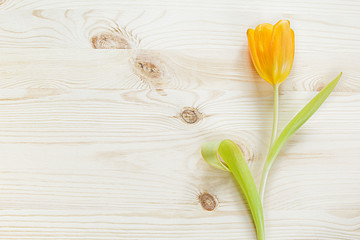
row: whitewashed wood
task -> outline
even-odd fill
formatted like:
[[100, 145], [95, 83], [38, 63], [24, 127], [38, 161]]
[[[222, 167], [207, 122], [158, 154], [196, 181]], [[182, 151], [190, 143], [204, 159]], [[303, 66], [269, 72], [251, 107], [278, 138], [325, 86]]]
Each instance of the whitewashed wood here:
[[[240, 144], [253, 170], [254, 174], [258, 180], [268, 140], [271, 123], [271, 96], [263, 97], [258, 93], [246, 94], [235, 91], [195, 91], [163, 90], [160, 95], [157, 90], [131, 90], [111, 91], [79, 90], [2, 90], [2, 96], [8, 94], [1, 102], [0, 110], [2, 114], [0, 121], [2, 164], [5, 169], [15, 171], [9, 178], [10, 192], [3, 186], [2, 206], [42, 208], [50, 204], [47, 199], [57, 192], [57, 207], [78, 205], [74, 199], [86, 203], [84, 207], [119, 207], [123, 205], [146, 202], [146, 198], [135, 199], [140, 191], [147, 192], [156, 204], [166, 204], [170, 195], [185, 197], [189, 201], [189, 195], [182, 192], [192, 192], [190, 199], [196, 199], [196, 193], [201, 191], [202, 186], [217, 185], [215, 192], [220, 191], [223, 198], [230, 194], [234, 202], [229, 207], [234, 208], [239, 200], [228, 174], [209, 169], [199, 155], [201, 142], [222, 138], [232, 138]], [[359, 95], [351, 96], [335, 93], [324, 106], [287, 146], [280, 157], [283, 161], [274, 169], [269, 186], [269, 196], [266, 201], [270, 209], [331, 209], [335, 206], [347, 210], [360, 207], [359, 199], [358, 150], [360, 123], [356, 116], [360, 109]], [[284, 125], [289, 119], [313, 94], [299, 92], [295, 96], [291, 93], [281, 96], [282, 107], [280, 127]], [[177, 116], [186, 105], [196, 107], [203, 117], [198, 123], [191, 125], [185, 123]], [[24, 199], [12, 200], [11, 192], [18, 194], [23, 189], [31, 194]], [[337, 171], [345, 173], [344, 178], [332, 176]], [[15, 183], [11, 181], [16, 175], [25, 180]], [[37, 186], [44, 190], [44, 194], [35, 194]], [[108, 195], [106, 205], [99, 200]], [[215, 175], [213, 180], [207, 182], [210, 173]], [[226, 180], [228, 184], [215, 184]], [[292, 199], [287, 197], [293, 190]], [[98, 176], [100, 183], [94, 185]], [[170, 192], [158, 190], [168, 188]], [[302, 193], [295, 197], [300, 188]], [[143, 187], [141, 179], [147, 182]], [[102, 193], [97, 199], [96, 192]], [[119, 186], [122, 181], [127, 186]], [[31, 182], [32, 176], [38, 176]]]
[[[270, 93], [273, 89], [259, 77], [252, 66], [248, 54], [247, 47], [240, 51], [226, 50], [141, 50], [123, 49], [119, 50], [109, 49], [96, 50], [74, 49], [69, 50], [59, 49], [0, 49], [0, 73], [1, 79], [0, 88], [21, 88], [92, 89], [146, 89], [150, 88], [181, 89], [239, 89], [239, 91], [254, 91]], [[297, 55], [292, 72], [289, 77], [281, 87], [283, 91], [292, 91], [296, 90], [317, 91], [323, 88], [329, 81], [337, 76], [342, 70], [343, 76], [336, 91], [349, 92], [360, 92], [360, 70], [358, 66], [358, 54], [352, 53], [302, 53]], [[142, 70], [138, 67], [138, 62], [147, 62], [155, 64], [155, 69], [160, 73], [155, 75], [151, 74], [146, 75], [148, 69]]]
[[[108, 33], [121, 36], [127, 43], [129, 48], [155, 49], [242, 49], [247, 46], [246, 30], [266, 21], [275, 23], [280, 19], [291, 19], [291, 25], [296, 31], [296, 52], [316, 52], [321, 51], [359, 54], [360, 50], [359, 42], [360, 32], [360, 24], [359, 19], [360, 5], [351, 7], [353, 12], [345, 13], [337, 11], [337, 7], [329, 11], [325, 16], [309, 12], [305, 13], [281, 11], [261, 11], [261, 17], [255, 17], [247, 11], [241, 10], [233, 11], [165, 10], [148, 10], [126, 7], [119, 10], [63, 10], [59, 9], [41, 10], [30, 10], [3, 12], [0, 16], [0, 48], [92, 48], [92, 38], [101, 33]], [[53, 0], [50, 5], [56, 7]], [[343, 1], [337, 5], [345, 5]], [[329, 5], [329, 0], [324, 5]], [[311, 9], [311, 3], [307, 6]]]
[[[271, 87], [257, 76], [249, 61], [245, 30], [265, 21], [274, 23], [279, 19], [289, 19], [296, 32], [296, 57], [291, 75], [281, 87], [280, 105], [280, 128], [312, 97], [340, 72], [344, 74], [338, 87], [323, 106], [283, 149], [270, 174], [264, 203], [267, 240], [355, 240], [360, 239], [360, 148], [360, 94], [360, 71], [358, 65], [360, 49], [359, 1], [215, 1], [148, 1], [38, 0], [2, 0], [0, 7], [0, 239], [152, 239], [185, 239], [202, 240], [255, 239], [254, 229], [248, 209], [229, 174], [212, 168], [200, 158], [200, 144], [209, 140], [231, 138], [241, 146], [258, 185], [270, 134], [272, 107]], [[218, 199], [219, 206], [212, 212], [204, 211], [197, 197], [203, 192], [209, 192]], [[117, 41], [106, 41], [102, 47], [131, 49], [93, 49], [92, 39], [100, 33], [110, 34]], [[182, 109], [197, 108], [199, 121], [192, 125], [181, 119]]]
[[[171, 219], [160, 216], [168, 214], [158, 210], [152, 217], [147, 214], [143, 216], [125, 215], [121, 212], [110, 211], [55, 210], [50, 211], [28, 210], [8, 210], [1, 213], [0, 221], [9, 223], [3, 228], [3, 234], [0, 239], [34, 239], [38, 238], [53, 239], [77, 239], [80, 235], [87, 239], [179, 239], [179, 235], [184, 238], [189, 239], [254, 239], [254, 235], [251, 231], [251, 220], [246, 217], [247, 213], [241, 212], [234, 216], [224, 213], [211, 213], [203, 212], [199, 214], [199, 218], [188, 216], [180, 216]], [[349, 234], [352, 230], [358, 228], [359, 218], [355, 217], [351, 220], [332, 214], [321, 212], [315, 215], [313, 211], [270, 211], [267, 215], [269, 223], [269, 239], [301, 239], [317, 239], [330, 239], [351, 240], [356, 239], [360, 236]], [[284, 227], [290, 230], [291, 235], [284, 235]], [[177, 215], [177, 211], [171, 211], [168, 215]], [[28, 216], [32, 216], [33, 221], [29, 221]], [[15, 233], [13, 226], [18, 226]], [[202, 224], [197, 220], [202, 218]], [[32, 234], [38, 232], [37, 236]], [[237, 217], [241, 215], [243, 219]], [[187, 231], [182, 230], [187, 227]]]
[[57, 8], [66, 9], [70, 8], [75, 9], [140, 9], [167, 9], [196, 10], [243, 10], [255, 14], [263, 14], [267, 12], [278, 12], [293, 13], [300, 12], [305, 14], [312, 13], [322, 15], [326, 15], [330, 13], [337, 13], [346, 15], [352, 13], [358, 13], [359, 5], [359, 1], [349, 0], [331, 0], [323, 1], [301, 0], [291, 0], [286, 2], [279, 0], [269, 2], [269, 1], [224, 0], [200, 0], [196, 1], [188, 0], [173, 0], [169, 1], [163, 0], [123, 0], [119, 1], [115, 0], [103, 0], [101, 3], [94, 0], [52, 0], [51, 2], [46, 0], [2, 0], [0, 5], [2, 10], [36, 9], [52, 9]]

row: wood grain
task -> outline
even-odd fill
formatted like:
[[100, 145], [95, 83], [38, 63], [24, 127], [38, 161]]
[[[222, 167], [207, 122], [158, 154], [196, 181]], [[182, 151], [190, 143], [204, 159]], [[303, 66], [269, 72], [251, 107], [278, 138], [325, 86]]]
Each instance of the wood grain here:
[[[0, 73], [2, 77], [0, 87], [10, 89], [46, 88], [63, 89], [181, 89], [208, 89], [212, 90], [221, 88], [225, 90], [236, 89], [240, 91], [254, 91], [270, 93], [273, 89], [259, 77], [252, 66], [247, 51], [244, 47], [243, 51], [223, 50], [141, 50], [126, 49], [116, 50], [112, 49], [92, 50], [78, 49], [74, 50], [42, 49], [0, 49]], [[336, 90], [342, 92], [360, 92], [360, 70], [358, 66], [358, 54], [350, 53], [303, 53], [297, 55], [292, 72], [287, 80], [281, 87], [283, 91], [319, 91], [342, 71], [344, 74]]]
[[[3, 233], [0, 239], [34, 239], [34, 237], [49, 239], [76, 239], [80, 236], [89, 239], [179, 239], [179, 234], [186, 239], [254, 239], [254, 235], [251, 231], [251, 220], [247, 218], [247, 212], [239, 213], [235, 216], [222, 213], [215, 214], [202, 212], [197, 217], [185, 216], [179, 216], [172, 218], [161, 217], [158, 212], [152, 216], [147, 215], [143, 216], [125, 215], [121, 212], [69, 210], [56, 210], [48, 211], [28, 210], [24, 211], [10, 210], [2, 212], [0, 219], [7, 222], [6, 226], [2, 228]], [[348, 234], [358, 228], [359, 220], [358, 216], [350, 220], [324, 212], [319, 212], [315, 215], [313, 211], [270, 211], [267, 217], [269, 223], [268, 232], [268, 239], [315, 239], [329, 239], [350, 240], [357, 239], [359, 235]], [[284, 235], [284, 226], [290, 231], [291, 235]], [[168, 215], [178, 215], [174, 211]], [[32, 216], [33, 221], [29, 221], [28, 216]], [[202, 225], [197, 221], [202, 218]]]
[[[32, 183], [24, 176], [25, 181], [17, 184], [20, 188], [15, 194], [25, 187], [25, 191], [35, 198], [40, 198], [40, 208], [47, 197], [53, 194], [51, 181], [58, 182], [57, 178], [63, 178], [67, 171], [76, 173], [67, 176], [72, 180], [68, 181], [66, 177], [57, 190], [57, 207], [76, 204], [68, 187], [74, 189], [77, 169], [81, 170], [79, 186], [75, 188], [73, 193], [84, 201], [82, 186], [92, 200], [84, 202], [104, 205], [88, 192], [95, 188], [92, 181], [87, 182], [80, 179], [96, 178], [91, 171], [101, 172], [101, 168], [105, 168], [99, 179], [100, 185], [94, 191], [102, 191], [101, 199], [108, 194], [110, 203], [105, 204], [104, 208], [115, 207], [122, 204], [116, 196], [122, 197], [126, 194], [132, 204], [139, 191], [159, 193], [157, 189], [171, 188], [184, 188], [196, 195], [198, 185], [206, 184], [208, 170], [201, 172], [200, 169], [205, 167], [199, 154], [200, 142], [221, 138], [235, 139], [240, 145], [253, 170], [255, 177], [259, 177], [271, 124], [271, 95], [264, 98], [257, 94], [241, 94], [237, 91], [193, 91], [163, 90], [160, 95], [157, 90], [116, 91], [74, 90], [70, 91], [42, 90], [2, 90], [13, 95], [1, 100], [0, 110], [3, 114], [0, 124], [1, 142], [3, 146], [1, 153], [7, 158], [6, 169], [15, 169], [20, 165], [22, 169], [41, 170], [40, 173], [24, 173], [37, 176]], [[270, 209], [276, 208], [301, 209], [329, 209], [338, 202], [343, 202], [339, 209], [350, 209], [360, 206], [357, 200], [359, 196], [358, 177], [356, 167], [359, 150], [355, 150], [359, 139], [360, 123], [356, 115], [359, 110], [359, 94], [349, 101], [349, 97], [334, 93], [331, 98], [306, 126], [291, 141], [281, 157], [284, 161], [274, 169], [269, 190], [272, 194], [266, 201]], [[288, 106], [282, 108], [280, 125], [284, 126], [290, 118], [313, 94], [299, 93], [297, 95], [287, 94], [281, 96], [281, 102]], [[195, 124], [188, 124], [179, 119], [183, 107], [193, 106], [202, 114], [199, 122]], [[1, 200], [13, 206], [26, 206], [29, 200], [29, 207], [36, 205], [29, 196], [18, 205], [16, 201]], [[44, 189], [45, 199], [32, 190], [36, 186]], [[332, 178], [336, 171], [347, 173], [345, 178]], [[130, 187], [120, 188], [116, 194], [116, 186], [123, 181]], [[286, 197], [294, 190], [294, 196], [301, 189], [299, 199]], [[210, 173], [229, 178], [228, 174], [214, 170]], [[52, 169], [65, 172], [59, 174], [47, 173]], [[141, 191], [142, 179], [149, 179]], [[233, 201], [238, 201], [236, 192], [232, 192]], [[3, 184], [4, 196], [8, 196], [14, 189], [7, 193]], [[157, 196], [167, 202], [169, 196]], [[161, 179], [168, 179], [160, 187]], [[106, 175], [110, 182], [115, 180], [110, 188]], [[219, 189], [225, 188], [225, 184], [219, 184]], [[41, 178], [43, 168], [48, 169]], [[197, 179], [196, 173], [204, 176]], [[25, 151], [18, 152], [18, 146]], [[234, 187], [231, 182], [228, 190]], [[9, 179], [10, 186], [15, 184]], [[175, 176], [173, 170], [180, 176]], [[346, 121], [345, 125], [338, 124]], [[141, 198], [136, 201], [145, 201]]]
[[315, 52], [319, 51], [349, 53], [360, 52], [358, 40], [360, 36], [360, 24], [358, 14], [360, 6], [353, 6], [354, 13], [342, 14], [330, 11], [325, 17], [316, 13], [299, 14], [281, 11], [277, 12], [262, 12], [259, 20], [249, 17], [249, 12], [239, 11], [217, 11], [211, 10], [207, 11], [155, 10], [137, 10], [128, 7], [121, 11], [117, 10], [63, 10], [59, 9], [39, 10], [28, 10], [4, 12], [0, 16], [0, 48], [93, 48], [97, 37], [102, 34], [108, 34], [123, 41], [120, 45], [113, 41], [107, 44], [96, 44], [97, 48], [130, 48], [153, 49], [242, 49], [247, 46], [246, 33], [247, 29], [265, 21], [274, 23], [280, 19], [291, 19], [291, 25], [296, 31], [296, 52]]
[[[200, 146], [205, 141], [229, 138], [237, 142], [244, 154], [258, 185], [269, 142], [272, 114], [272, 88], [257, 75], [250, 62], [247, 48], [246, 29], [264, 22], [274, 23], [279, 19], [290, 19], [296, 34], [295, 62], [290, 76], [281, 86], [279, 127], [283, 128], [299, 109], [340, 72], [344, 73], [339, 85], [320, 109], [290, 140], [283, 149], [270, 174], [264, 201], [267, 240], [360, 240], [360, 117], [360, 71], [358, 65], [360, 50], [360, 5], [358, 1], [318, 1], [302, 0], [286, 1], [205, 1], [105, 0], [100, 2], [92, 0], [0, 0], [0, 239], [48, 239], [65, 240], [88, 239], [101, 240], [110, 239], [137, 240], [141, 239], [244, 240], [255, 239], [254, 227], [246, 205], [233, 179], [228, 173], [211, 168], [201, 159]], [[214, 211], [207, 211], [202, 206], [198, 196], [205, 193], [212, 195], [216, 204]]]
[[125, 9], [163, 9], [200, 10], [220, 10], [225, 11], [237, 9], [251, 13], [262, 14], [269, 12], [300, 13], [305, 14], [313, 13], [321, 15], [326, 15], [330, 13], [337, 13], [345, 15], [353, 13], [357, 15], [360, 5], [357, 1], [349, 0], [330, 0], [325, 2], [321, 1], [303, 0], [294, 0], [286, 2], [278, 0], [269, 2], [265, 1], [248, 1], [242, 0], [238, 1], [230, 0], [225, 0], [221, 1], [217, 0], [199, 0], [195, 2], [190, 0], [174, 0], [170, 1], [162, 0], [135, 0], [137, 1], [125, 0], [120, 1], [114, 0], [103, 0], [100, 5], [99, 2], [94, 0], [54, 0], [50, 2], [46, 0], [2, 0], [0, 5], [2, 10], [37, 9], [69, 9]]

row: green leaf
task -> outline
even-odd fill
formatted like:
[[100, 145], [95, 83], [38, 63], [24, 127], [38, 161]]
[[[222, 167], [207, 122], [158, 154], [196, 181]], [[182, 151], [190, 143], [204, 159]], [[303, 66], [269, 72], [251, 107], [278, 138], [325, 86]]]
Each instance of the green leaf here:
[[340, 74], [318, 93], [303, 109], [299, 111], [296, 115], [288, 124], [283, 130], [273, 145], [268, 155], [263, 171], [260, 189], [260, 193], [261, 197], [264, 195], [264, 191], [267, 177], [270, 169], [273, 163], [279, 152], [285, 143], [289, 138], [292, 135], [314, 114], [327, 98], [333, 90], [337, 84], [342, 74], [341, 72]]
[[[245, 197], [250, 209], [255, 226], [256, 227], [257, 237], [258, 240], [264, 240], [265, 238], [264, 225], [263, 210], [261, 201], [256, 186], [249, 168], [247, 162], [238, 146], [234, 142], [230, 140], [222, 140], [224, 141], [210, 142], [203, 144], [202, 149], [202, 154], [205, 161], [211, 165], [217, 168], [224, 170], [230, 171], [233, 175]], [[224, 163], [219, 159], [219, 155], [224, 162]]]
[[230, 171], [228, 167], [218, 158], [218, 148], [222, 141], [211, 141], [213, 142], [208, 142], [202, 145], [201, 152], [202, 155], [205, 161], [210, 165], [216, 168], [227, 171]]

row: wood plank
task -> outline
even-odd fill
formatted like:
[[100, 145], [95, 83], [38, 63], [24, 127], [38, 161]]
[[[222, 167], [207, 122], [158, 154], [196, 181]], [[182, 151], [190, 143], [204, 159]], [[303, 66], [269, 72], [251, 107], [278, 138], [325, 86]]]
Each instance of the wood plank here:
[[[36, 130], [39, 126], [46, 127], [46, 131], [37, 133], [39, 137], [44, 137], [45, 142], [52, 141], [57, 142], [64, 138], [73, 143], [71, 136], [91, 140], [93, 136], [91, 129], [95, 128], [95, 134], [99, 134], [105, 137], [121, 137], [121, 133], [126, 133], [127, 137], [138, 139], [144, 136], [167, 136], [168, 132], [181, 130], [180, 135], [173, 135], [174, 139], [181, 135], [186, 136], [188, 131], [193, 131], [194, 137], [201, 135], [203, 130], [215, 129], [220, 132], [224, 130], [246, 130], [267, 129], [271, 126], [272, 103], [271, 94], [265, 96], [261, 93], [242, 93], [238, 91], [179, 90], [85, 90], [13, 90], [7, 89], [2, 91], [0, 105], [2, 114], [0, 129], [18, 129], [20, 134], [24, 134], [28, 130]], [[334, 93], [324, 106], [307, 126], [319, 130], [344, 130], [348, 129], [359, 130], [359, 119], [355, 117], [359, 109], [360, 94], [352, 94]], [[281, 105], [281, 119], [280, 124], [282, 125], [314, 96], [314, 93], [300, 92], [294, 95], [290, 92], [284, 94], [280, 97]], [[181, 119], [181, 113], [185, 107], [194, 107], [193, 113], [199, 121], [193, 124], [188, 124]], [[17, 142], [17, 132], [2, 134], [3, 139], [7, 136], [6, 142]], [[59, 140], [51, 136], [51, 132], [58, 132]], [[66, 133], [58, 127], [71, 130]], [[95, 141], [99, 141], [99, 135], [95, 135]], [[35, 142], [39, 141], [34, 137]]]
[[114, 0], [104, 0], [100, 3], [94, 0], [54, 0], [50, 2], [46, 0], [2, 0], [1, 2], [0, 9], [5, 10], [34, 9], [52, 9], [56, 8], [66, 9], [70, 8], [91, 9], [137, 9], [141, 8], [146, 9], [181, 9], [189, 11], [190, 10], [232, 10], [236, 9], [258, 14], [264, 14], [270, 12], [286, 12], [294, 13], [298, 12], [305, 13], [313, 13], [321, 15], [331, 13], [340, 13], [345, 15], [353, 13], [357, 15], [360, 5], [358, 1], [348, 0], [330, 0], [326, 1], [326, 4], [320, 1], [305, 0], [279, 1], [251, 1], [251, 2], [243, 0], [221, 0], [200, 0], [196, 1], [186, 0], [174, 0], [170, 1], [162, 0], [135, 0], [137, 1], [125, 0], [120, 1]]
[[[252, 18], [253, 13], [244, 10], [230, 11], [208, 10], [210, 11], [180, 10], [135, 10], [129, 7], [121, 10], [63, 10], [59, 9], [39, 10], [29, 10], [4, 12], [0, 16], [0, 48], [94, 48], [130, 48], [153, 49], [243, 49], [247, 45], [246, 30], [266, 21], [274, 23], [281, 19], [290, 19], [296, 34], [296, 52], [315, 52], [319, 51], [349, 53], [360, 52], [360, 45], [358, 40], [360, 35], [360, 24], [358, 14], [360, 10], [360, 5], [354, 2], [350, 12], [345, 17], [343, 12], [337, 14], [335, 7], [324, 15], [319, 15], [318, 10], [314, 13], [288, 12], [281, 11], [261, 12], [261, 18]], [[56, 8], [54, 1], [47, 2]], [[339, 6], [345, 5], [343, 0]], [[326, 6], [330, 5], [328, 0]], [[17, 1], [19, 5], [22, 1]]]
[[[180, 234], [183, 238], [195, 240], [200, 239], [254, 239], [251, 220], [246, 217], [246, 212], [227, 213], [201, 212], [202, 218], [195, 218], [190, 216], [176, 216], [178, 211], [158, 211], [156, 215], [150, 216], [140, 216], [128, 215], [115, 211], [98, 211], [93, 209], [89, 211], [75, 210], [54, 210], [50, 211], [30, 210], [11, 210], [1, 211], [0, 221], [8, 223], [1, 227], [2, 233], [0, 239], [30, 239], [49, 238], [58, 240], [63, 239], [77, 239], [81, 238], [101, 240], [106, 239], [178, 239]], [[358, 239], [360, 235], [352, 230], [357, 229], [360, 222], [359, 216], [350, 219], [346, 219], [338, 215], [320, 211], [269, 211], [267, 218], [269, 224], [267, 228], [269, 240], [294, 240], [300, 238], [306, 240], [321, 239], [332, 240], [351, 240]], [[160, 212], [164, 216], [158, 216]]]
[[[3, 209], [89, 209], [108, 210], [115, 209], [126, 214], [140, 215], [144, 212], [155, 214], [160, 209], [168, 211], [177, 210], [181, 214], [189, 213], [196, 217], [192, 211], [196, 206], [201, 208], [197, 199], [199, 194], [206, 191], [216, 196], [220, 205], [218, 210], [227, 212], [246, 211], [247, 208], [236, 189], [236, 185], [229, 174], [211, 168], [204, 163], [200, 156], [200, 145], [193, 142], [185, 144], [185, 140], [178, 141], [180, 146], [176, 148], [172, 139], [163, 137], [164, 141], [153, 141], [147, 148], [143, 149], [144, 144], [130, 139], [128, 144], [121, 140], [114, 143], [60, 143], [44, 144], [27, 142], [21, 143], [1, 144], [1, 179], [2, 183], [0, 203]], [[282, 152], [270, 175], [266, 196], [265, 210], [336, 210], [357, 212], [360, 207], [359, 198], [358, 152], [350, 152], [354, 144], [359, 141], [359, 130], [348, 136], [349, 140], [342, 139], [336, 140], [337, 134], [323, 134], [306, 132], [293, 138]], [[266, 141], [250, 132], [237, 132], [237, 139], [229, 134], [222, 136], [234, 139], [244, 150], [258, 184], [265, 153], [265, 145], [252, 145], [256, 141]], [[220, 138], [206, 135], [199, 139], [199, 143]], [[320, 141], [328, 146], [320, 148], [312, 147]], [[345, 146], [339, 146], [341, 141]]]
[[[127, 49], [116, 50], [56, 49], [0, 49], [0, 88], [7, 89], [50, 88], [55, 89], [157, 89], [236, 89], [243, 91], [270, 93], [272, 89], [270, 85], [260, 78], [252, 66], [247, 47], [240, 51], [224, 50], [142, 50]], [[357, 63], [358, 53], [320, 53], [302, 53], [297, 55], [295, 61], [292, 72], [288, 78], [281, 87], [282, 91], [318, 91], [342, 71], [344, 74], [336, 90], [342, 92], [360, 92], [360, 70]]]

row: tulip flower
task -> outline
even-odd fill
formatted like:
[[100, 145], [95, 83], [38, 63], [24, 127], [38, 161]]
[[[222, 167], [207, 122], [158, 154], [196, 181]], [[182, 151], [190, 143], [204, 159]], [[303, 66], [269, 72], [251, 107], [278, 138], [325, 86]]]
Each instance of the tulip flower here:
[[[267, 23], [261, 24], [256, 27], [255, 30], [251, 29], [247, 30], [248, 43], [250, 55], [254, 66], [259, 75], [268, 82], [274, 86], [274, 109], [272, 133], [270, 144], [270, 150], [276, 139], [276, 136], [278, 123], [279, 95], [279, 86], [289, 75], [294, 61], [295, 43], [294, 39], [295, 37], [294, 31], [290, 27], [290, 22], [287, 20], [280, 20], [274, 25]], [[263, 198], [265, 182], [262, 183], [260, 193], [261, 199]]]
[[311, 101], [300, 110], [284, 128], [277, 138], [277, 133], [279, 101], [279, 86], [289, 75], [293, 64], [295, 47], [294, 40], [294, 32], [290, 27], [290, 22], [285, 20], [281, 20], [273, 26], [267, 23], [258, 25], [255, 29], [248, 29], [247, 33], [250, 55], [255, 68], [259, 75], [273, 86], [274, 90], [274, 110], [272, 134], [268, 153], [263, 170], [259, 192], [245, 158], [243, 154], [235, 142], [228, 140], [220, 140], [207, 142], [202, 145], [201, 153], [205, 161], [213, 167], [230, 172], [237, 182], [248, 204], [256, 230], [257, 240], [265, 240], [265, 232], [263, 212], [263, 199], [266, 182], [270, 169], [281, 149], [286, 142], [318, 109], [333, 91], [340, 79], [342, 72], [321, 90]]
[[[279, 86], [289, 75], [294, 61], [295, 43], [295, 35], [293, 29], [290, 28], [290, 22], [287, 20], [280, 20], [274, 25], [267, 23], [258, 25], [255, 30], [251, 29], [247, 30], [248, 43], [251, 59], [256, 70], [261, 77], [272, 85], [274, 89], [274, 108], [272, 134], [270, 144], [269, 151], [263, 171], [259, 193], [262, 202], [263, 200], [266, 183], [269, 171], [280, 149], [290, 135], [294, 133], [317, 109], [315, 106], [322, 101], [324, 101], [326, 98], [314, 99], [310, 105], [301, 110], [297, 116], [288, 124], [277, 139], [278, 118], [279, 106]], [[328, 96], [335, 86], [341, 75], [341, 73], [329, 86], [327, 91], [322, 91], [321, 95]]]
[[293, 64], [295, 47], [294, 38], [294, 32], [290, 27], [290, 22], [285, 20], [280, 20], [277, 24], [273, 25], [267, 23], [258, 25], [255, 30], [251, 29], [247, 31], [248, 42], [251, 58], [256, 70], [263, 79], [275, 86], [283, 82], [288, 76], [291, 70]]

